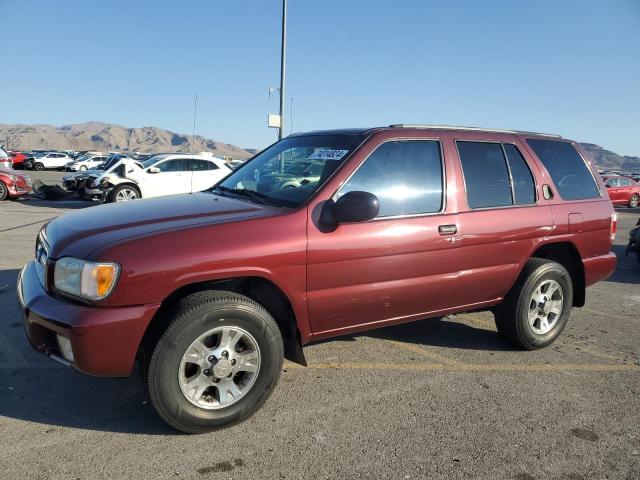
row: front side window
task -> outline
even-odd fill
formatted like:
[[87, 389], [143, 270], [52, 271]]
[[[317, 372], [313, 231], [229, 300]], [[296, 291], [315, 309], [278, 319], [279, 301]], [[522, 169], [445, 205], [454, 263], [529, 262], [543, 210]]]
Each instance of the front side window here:
[[238, 196], [254, 202], [293, 208], [305, 203], [350, 156], [366, 137], [360, 134], [311, 134], [286, 138], [276, 143], [239, 167], [213, 190], [216, 194]]
[[619, 186], [629, 186], [631, 185], [631, 181], [629, 179], [625, 178], [619, 178]]
[[338, 197], [350, 191], [366, 191], [378, 197], [380, 207], [378, 217], [386, 217], [433, 213], [441, 211], [443, 203], [443, 175], [440, 145], [438, 141], [427, 140], [391, 141], [384, 143], [373, 152], [339, 190]]
[[526, 139], [528, 143], [549, 173], [561, 197], [566, 200], [578, 200], [600, 198], [600, 193], [596, 183], [589, 169], [574, 147], [569, 143], [565, 141], [541, 139]]
[[177, 172], [184, 171], [184, 163], [183, 159], [174, 159], [170, 160], [154, 165], [162, 172]]

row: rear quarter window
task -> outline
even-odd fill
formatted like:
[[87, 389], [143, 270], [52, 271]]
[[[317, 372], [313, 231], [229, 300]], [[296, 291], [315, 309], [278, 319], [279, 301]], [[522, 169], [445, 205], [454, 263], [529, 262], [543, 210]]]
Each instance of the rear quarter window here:
[[563, 141], [540, 139], [526, 139], [528, 143], [549, 173], [562, 199], [567, 200], [579, 200], [600, 198], [600, 192], [591, 172], [586, 163], [570, 143]]

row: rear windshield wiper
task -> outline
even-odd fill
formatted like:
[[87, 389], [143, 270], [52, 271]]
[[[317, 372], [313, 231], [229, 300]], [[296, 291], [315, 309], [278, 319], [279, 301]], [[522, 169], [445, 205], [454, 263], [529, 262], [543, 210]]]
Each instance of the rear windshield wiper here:
[[255, 203], [266, 204], [265, 199], [269, 198], [268, 196], [256, 191], [247, 189], [230, 188], [222, 186], [217, 186], [214, 188], [224, 193], [228, 193], [245, 196]]

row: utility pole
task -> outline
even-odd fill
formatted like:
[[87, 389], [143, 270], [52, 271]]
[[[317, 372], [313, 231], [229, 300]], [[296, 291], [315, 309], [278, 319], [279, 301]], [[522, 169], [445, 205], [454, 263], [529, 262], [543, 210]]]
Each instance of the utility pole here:
[[279, 116], [280, 114], [280, 126], [278, 136], [278, 140], [282, 139], [284, 135], [285, 121], [285, 86], [286, 49], [286, 27], [287, 5], [287, 0], [283, 0], [282, 21], [282, 30], [281, 53], [281, 68], [280, 89], [279, 93], [280, 97]]
[[293, 96], [290, 100], [290, 118], [289, 122], [290, 124], [290, 134], [293, 133]]
[[196, 121], [197, 107], [198, 95], [197, 93], [195, 94], [194, 105], [193, 122], [192, 139], [192, 143], [195, 147], [195, 139]]

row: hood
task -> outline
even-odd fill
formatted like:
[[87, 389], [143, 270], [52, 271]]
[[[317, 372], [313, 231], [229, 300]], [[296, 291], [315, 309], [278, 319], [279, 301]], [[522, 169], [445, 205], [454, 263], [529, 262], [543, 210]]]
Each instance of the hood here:
[[193, 194], [186, 194], [108, 204], [79, 210], [62, 215], [49, 223], [46, 228], [46, 236], [50, 246], [50, 257], [57, 258], [64, 255], [88, 259], [96, 258], [105, 247], [111, 247], [118, 243], [170, 231], [220, 223], [241, 221], [252, 218], [278, 215], [287, 211], [279, 208], [254, 204], [230, 198], [204, 192]]

